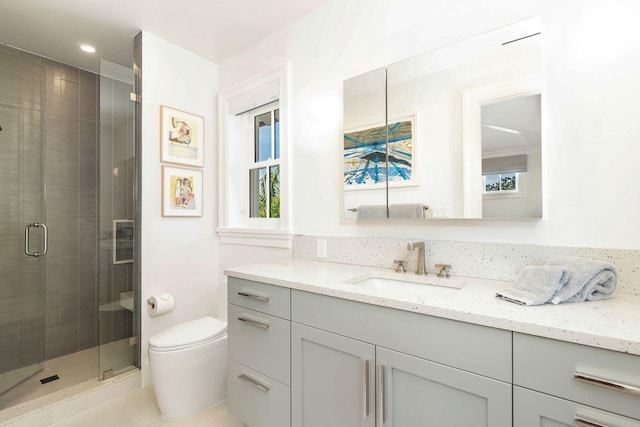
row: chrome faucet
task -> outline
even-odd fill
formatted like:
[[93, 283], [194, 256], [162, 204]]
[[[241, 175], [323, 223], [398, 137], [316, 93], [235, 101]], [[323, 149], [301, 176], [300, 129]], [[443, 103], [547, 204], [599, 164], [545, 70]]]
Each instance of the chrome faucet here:
[[418, 250], [418, 258], [416, 270], [416, 274], [421, 275], [426, 275], [427, 273], [426, 267], [425, 252], [425, 242], [416, 242], [414, 243], [408, 243], [407, 248], [409, 251], [413, 251], [416, 247]]

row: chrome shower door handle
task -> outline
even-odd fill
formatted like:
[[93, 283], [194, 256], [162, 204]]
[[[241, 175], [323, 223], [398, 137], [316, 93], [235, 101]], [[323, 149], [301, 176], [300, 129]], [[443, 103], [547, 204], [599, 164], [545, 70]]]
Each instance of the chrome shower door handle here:
[[[43, 256], [47, 254], [48, 250], [48, 229], [46, 225], [42, 223], [36, 223], [25, 225], [25, 244], [24, 251], [26, 255], [36, 257]], [[43, 228], [43, 244], [42, 251], [38, 252], [39, 251], [31, 252], [30, 249], [30, 232], [31, 228]]]

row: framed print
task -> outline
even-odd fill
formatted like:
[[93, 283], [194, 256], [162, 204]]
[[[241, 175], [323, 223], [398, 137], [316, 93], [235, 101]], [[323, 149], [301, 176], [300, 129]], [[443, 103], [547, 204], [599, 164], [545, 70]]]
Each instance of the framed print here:
[[387, 129], [383, 123], [356, 129], [344, 131], [344, 190], [372, 189], [385, 187], [387, 179], [390, 187], [396, 187], [417, 185], [416, 173], [417, 169], [415, 151], [415, 115], [388, 121], [388, 168], [385, 160], [387, 151], [385, 146], [387, 135]]
[[113, 220], [113, 229], [112, 233], [113, 241], [113, 264], [133, 263], [134, 236], [133, 220]]
[[204, 163], [203, 150], [204, 152], [204, 119], [203, 117], [168, 107], [163, 105], [161, 108], [161, 136], [160, 140], [161, 148], [161, 162], [173, 163], [197, 167], [203, 167]]
[[203, 212], [202, 208], [203, 196], [203, 172], [200, 170], [187, 169], [165, 166], [163, 166], [162, 173], [162, 216], [195, 217], [202, 216]]

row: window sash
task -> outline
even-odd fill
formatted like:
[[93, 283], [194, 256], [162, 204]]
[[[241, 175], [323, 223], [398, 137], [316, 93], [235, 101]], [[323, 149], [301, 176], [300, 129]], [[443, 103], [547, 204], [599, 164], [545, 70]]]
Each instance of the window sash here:
[[[279, 105], [275, 102], [249, 113], [247, 118], [252, 129], [252, 154], [248, 165], [249, 177], [249, 218], [256, 219], [280, 218], [280, 184], [281, 162], [279, 150], [279, 126], [275, 126], [279, 121]], [[264, 123], [268, 121], [270, 125], [269, 146], [269, 152], [266, 156], [266, 147], [262, 144], [259, 123], [261, 116]], [[271, 177], [277, 171], [277, 182]], [[273, 190], [277, 184], [277, 193]]]

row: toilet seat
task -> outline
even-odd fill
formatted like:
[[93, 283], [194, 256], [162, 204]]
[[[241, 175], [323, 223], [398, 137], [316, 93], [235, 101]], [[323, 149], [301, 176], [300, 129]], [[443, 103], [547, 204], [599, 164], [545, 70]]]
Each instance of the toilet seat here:
[[226, 335], [227, 327], [226, 322], [210, 317], [205, 317], [187, 322], [171, 327], [162, 332], [152, 336], [149, 340], [149, 350], [160, 352], [173, 351], [192, 347], [208, 343], [216, 340]]

